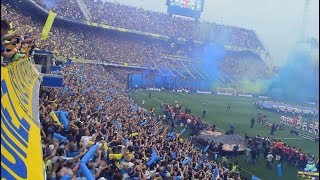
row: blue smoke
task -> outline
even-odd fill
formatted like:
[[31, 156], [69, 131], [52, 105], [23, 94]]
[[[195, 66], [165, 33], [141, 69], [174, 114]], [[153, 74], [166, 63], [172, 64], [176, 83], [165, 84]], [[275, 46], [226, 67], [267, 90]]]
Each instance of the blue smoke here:
[[310, 100], [314, 100], [319, 94], [319, 67], [315, 67], [315, 61], [310, 52], [304, 51], [300, 48], [296, 47], [291, 54], [288, 59], [286, 64], [281, 68], [277, 77], [273, 79], [268, 91], [267, 94], [276, 98], [296, 102], [305, 102]]
[[217, 77], [221, 74], [222, 70], [219, 66], [220, 62], [223, 61], [224, 58], [227, 53], [224, 47], [225, 45], [230, 43], [232, 40], [231, 36], [232, 38], [233, 33], [235, 33], [233, 29], [231, 28], [226, 28], [225, 31], [221, 31], [214, 35], [213, 39], [215, 39], [213, 43], [208, 44], [204, 47], [204, 51], [202, 55], [200, 57], [201, 64], [200, 65], [200, 70], [205, 72], [205, 73], [212, 81], [210, 84], [218, 83], [216, 81], [216, 77]]
[[226, 53], [225, 49], [224, 49], [223, 45], [217, 44], [212, 44], [206, 47], [205, 48], [203, 55], [201, 57], [201, 61], [200, 68], [205, 71], [208, 76], [211, 77], [215, 77], [219, 75], [221, 70], [220, 70], [219, 66], [219, 62], [222, 61]]

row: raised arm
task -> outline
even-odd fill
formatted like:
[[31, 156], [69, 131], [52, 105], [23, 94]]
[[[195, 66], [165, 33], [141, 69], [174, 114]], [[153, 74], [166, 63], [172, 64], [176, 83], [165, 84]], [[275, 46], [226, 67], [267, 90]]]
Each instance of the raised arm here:
[[8, 59], [12, 57], [18, 52], [21, 47], [21, 43], [22, 42], [18, 43], [14, 49], [8, 52], [6, 51], [4, 51], [0, 54], [5, 58], [3, 59]]
[[46, 162], [49, 158], [50, 159], [54, 157], [56, 153], [58, 148], [59, 148], [59, 143], [58, 142], [54, 142], [54, 148], [51, 153], [50, 156], [46, 157], [45, 160]]

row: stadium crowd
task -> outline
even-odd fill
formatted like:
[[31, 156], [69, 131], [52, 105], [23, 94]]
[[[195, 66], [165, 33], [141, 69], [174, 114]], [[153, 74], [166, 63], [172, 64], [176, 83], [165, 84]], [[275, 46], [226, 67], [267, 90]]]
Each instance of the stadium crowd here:
[[281, 116], [281, 118], [280, 123], [293, 128], [302, 130], [316, 135], [319, 134], [319, 122], [311, 121], [302, 120], [302, 118], [301, 116], [295, 117], [285, 116]]
[[219, 68], [223, 70], [223, 72], [229, 75], [236, 75], [242, 77], [246, 76], [247, 77], [261, 78], [261, 79], [265, 78], [269, 76], [269, 74], [266, 69], [268, 69], [266, 65], [259, 56], [253, 53], [248, 51], [238, 52], [230, 52], [232, 51], [228, 52], [224, 58], [224, 62], [222, 60]]
[[[64, 86], [63, 90], [42, 87], [40, 99], [40, 115], [43, 150], [47, 173], [51, 178], [67, 176], [76, 177], [83, 177], [83, 174], [79, 173], [79, 161], [92, 145], [98, 144], [99, 148], [87, 165], [96, 178], [117, 179], [182, 179], [211, 179], [216, 168], [221, 179], [228, 178], [240, 179], [239, 172], [233, 172], [208, 158], [208, 154], [195, 148], [191, 142], [180, 137], [178, 133], [171, 131], [150, 111], [135, 106], [133, 100], [129, 98], [124, 84], [115, 79], [114, 75], [99, 65], [72, 64], [62, 68], [62, 73], [64, 77]], [[68, 118], [69, 130], [65, 129], [63, 125], [56, 121], [49, 112], [68, 111]], [[55, 139], [55, 133], [66, 137], [67, 141], [59, 142]], [[155, 162], [149, 163], [154, 150], [159, 158]]]
[[83, 20], [84, 18], [84, 17], [76, 1], [77, 0], [72, 0], [64, 1], [60, 0], [56, 1], [38, 0], [34, 0], [35, 2], [47, 10], [51, 10], [57, 13], [61, 16], [70, 18], [78, 20]]
[[[54, 52], [56, 58], [64, 58], [94, 60], [118, 64], [126, 64], [137, 66], [144, 66], [156, 68], [156, 63], [158, 68], [171, 66], [181, 72], [186, 76], [189, 75], [188, 71], [193, 71], [193, 66], [201, 66], [201, 63], [184, 62], [179, 60], [179, 56], [181, 59], [188, 58], [189, 47], [181, 45], [172, 48], [168, 42], [152, 39], [121, 34], [121, 35], [114, 32], [109, 32], [93, 28], [88, 31], [82, 31], [77, 27], [70, 27], [70, 25], [63, 26], [53, 26], [48, 38], [43, 41], [37, 41], [35, 44], [37, 48], [44, 49]], [[27, 37], [40, 36], [42, 29], [42, 24], [35, 20], [24, 16], [9, 6], [1, 4], [2, 18], [12, 23], [12, 28], [16, 29], [24, 25], [24, 33]], [[227, 56], [221, 62], [222, 69], [225, 73], [233, 75], [247, 75], [242, 72], [248, 72], [248, 68], [253, 62], [257, 62], [255, 68], [250, 69], [251, 74], [263, 76], [265, 71], [264, 64], [257, 59], [254, 55], [247, 55], [253, 57], [249, 61], [239, 55], [237, 59], [234, 55], [234, 59]], [[233, 66], [232, 64], [237, 62], [241, 61], [242, 66]], [[166, 58], [169, 56], [174, 57], [175, 58]], [[197, 75], [196, 71], [191, 73]]]
[[[291, 105], [280, 102], [270, 101], [256, 101], [258, 102], [254, 102], [254, 105], [259, 108], [266, 108], [270, 110], [278, 112], [284, 114], [289, 115], [295, 115], [305, 117], [317, 117], [319, 114], [318, 110], [316, 108], [312, 107], [297, 105]], [[267, 105], [263, 105], [266, 103], [267, 104], [272, 104], [272, 107], [268, 107]]]
[[[88, 11], [92, 17], [91, 21], [102, 24], [145, 32], [166, 35], [170, 37], [181, 37], [187, 39], [191, 39], [203, 41], [215, 41], [223, 37], [227, 38], [227, 44], [231, 46], [253, 49], [259, 49], [263, 50], [263, 46], [254, 31], [233, 26], [229, 26], [213, 23], [196, 21], [180, 17], [175, 17], [166, 13], [150, 11], [127, 5], [113, 3], [106, 1], [87, 0], [83, 1], [86, 7], [85, 11]], [[84, 16], [82, 15], [79, 7], [75, 0], [73, 0], [66, 2], [61, 0], [56, 2], [56, 4], [51, 4], [44, 0], [35, 0], [38, 4], [48, 10], [55, 8], [59, 15], [63, 16], [72, 17], [79, 20], [80, 19], [84, 20]]]
[[[136, 107], [135, 103], [130, 97], [126, 89], [124, 81], [120, 80], [128, 70], [114, 69], [110, 71], [99, 65], [79, 64], [73, 64], [63, 67], [61, 73], [64, 78], [64, 84], [62, 89], [58, 89], [41, 87], [40, 94], [40, 114], [43, 155], [47, 173], [51, 180], [69, 176], [73, 179], [84, 177], [84, 174], [79, 171], [79, 161], [94, 144], [100, 147], [86, 165], [97, 179], [210, 179], [214, 176], [220, 179], [241, 179], [238, 171], [224, 166], [217, 162], [210, 160], [207, 152], [199, 150], [188, 140], [183, 138], [163, 124], [162, 119], [154, 115], [153, 111]], [[129, 40], [118, 37], [112, 39], [112, 35], [106, 36], [99, 31], [87, 32], [81, 32], [74, 29], [59, 27], [53, 27], [52, 32], [47, 40], [36, 43], [39, 48], [52, 51], [63, 57], [80, 57], [84, 59], [104, 59], [118, 62], [122, 59], [140, 65], [146, 65], [152, 53], [156, 52], [156, 56], [164, 52], [168, 52], [165, 47], [147, 40]], [[42, 26], [37, 22], [22, 16], [9, 7], [1, 4], [1, 11], [6, 13], [0, 17], [13, 23], [14, 28], [23, 30], [22, 34], [26, 35], [21, 39], [26, 40], [39, 34]], [[270, 147], [277, 156], [289, 157], [292, 162], [300, 165], [300, 161], [310, 160], [310, 155], [303, 155], [304, 160], [300, 158], [300, 151], [295, 151], [293, 155], [286, 153], [285, 146], [274, 143]], [[198, 126], [201, 122], [199, 118], [192, 116], [190, 111], [186, 109], [186, 113], [177, 113], [177, 118]], [[66, 112], [68, 128], [55, 117], [62, 118], [58, 112]], [[175, 119], [174, 113], [181, 111], [181, 107], [173, 108], [166, 106], [171, 116]], [[65, 140], [57, 139], [57, 135], [67, 138]], [[151, 160], [155, 153], [158, 158]], [[255, 139], [252, 144], [257, 144]]]

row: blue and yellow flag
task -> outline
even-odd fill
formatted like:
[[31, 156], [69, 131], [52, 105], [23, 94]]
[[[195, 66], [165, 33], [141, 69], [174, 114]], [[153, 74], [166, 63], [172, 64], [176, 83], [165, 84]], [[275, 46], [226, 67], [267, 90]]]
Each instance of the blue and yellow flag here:
[[41, 36], [41, 40], [43, 40], [47, 39], [48, 36], [50, 31], [55, 18], [57, 14], [51, 11], [50, 10], [45, 24], [43, 28]]

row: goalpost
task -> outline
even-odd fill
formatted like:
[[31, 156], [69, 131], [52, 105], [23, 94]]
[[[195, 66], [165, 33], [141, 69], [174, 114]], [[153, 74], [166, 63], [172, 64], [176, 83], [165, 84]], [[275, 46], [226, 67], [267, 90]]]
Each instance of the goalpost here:
[[218, 87], [217, 90], [217, 95], [223, 95], [236, 96], [237, 94], [237, 90], [234, 88], [228, 88], [222, 87]]

